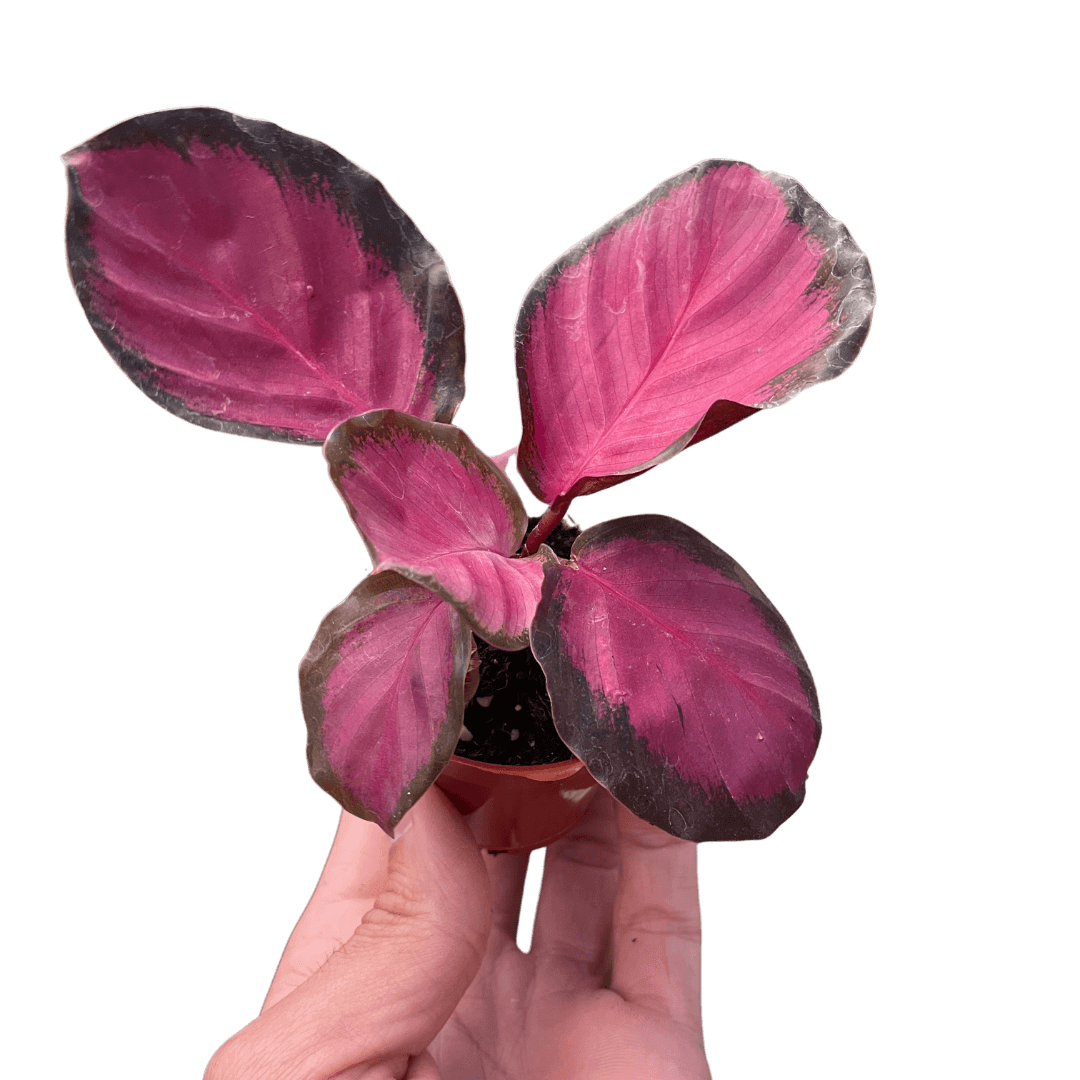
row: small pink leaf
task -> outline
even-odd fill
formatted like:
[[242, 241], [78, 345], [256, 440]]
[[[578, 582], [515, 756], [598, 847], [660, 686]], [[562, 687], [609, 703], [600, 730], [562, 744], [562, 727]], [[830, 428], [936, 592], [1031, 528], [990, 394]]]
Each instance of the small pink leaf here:
[[517, 445], [491, 458], [498, 468], [505, 473], [509, 464], [510, 459], [517, 453]]
[[528, 521], [522, 502], [505, 476], [457, 427], [422, 421], [403, 413], [383, 410], [366, 413], [341, 424], [328, 438], [325, 449], [331, 475], [367, 545], [377, 570], [391, 569], [438, 593], [457, 607], [476, 633], [498, 647], [512, 650], [524, 647], [543, 581], [543, 566], [555, 556], [546, 548], [530, 559], [510, 558], [519, 550]]
[[472, 647], [472, 635], [452, 607], [428, 591], [390, 572], [369, 575], [323, 622], [300, 668], [302, 702], [309, 733], [308, 758], [313, 778], [351, 814], [377, 822], [388, 833], [440, 773], [457, 745], [463, 717], [463, 685]]
[[442, 422], [451, 419], [463, 394], [463, 323], [457, 299], [441, 258], [376, 180], [326, 145], [271, 125], [211, 109], [189, 109], [144, 115], [113, 128], [66, 155], [70, 188], [67, 240], [71, 276], [88, 318], [102, 342], [135, 384], [169, 411], [203, 427], [273, 439], [319, 444], [342, 419], [377, 407], [393, 407]]
[[660, 185], [644, 199], [569, 251], [537, 280], [522, 305], [517, 328], [518, 377], [524, 430], [517, 466], [534, 494], [550, 504], [561, 495], [594, 492], [631, 477], [762, 408], [782, 403], [805, 387], [838, 375], [854, 360], [868, 331], [875, 296], [868, 263], [842, 224], [828, 215], [794, 180], [737, 162], [706, 161]]
[[546, 676], [555, 725], [561, 737], [597, 779], [638, 816], [678, 836], [696, 841], [764, 838], [797, 809], [804, 797], [807, 771], [818, 744], [820, 725], [816, 695], [808, 667], [784, 620], [742, 568], [700, 534], [671, 518], [648, 515], [620, 519], [589, 529], [575, 541], [570, 563], [550, 565], [532, 629], [532, 649]]

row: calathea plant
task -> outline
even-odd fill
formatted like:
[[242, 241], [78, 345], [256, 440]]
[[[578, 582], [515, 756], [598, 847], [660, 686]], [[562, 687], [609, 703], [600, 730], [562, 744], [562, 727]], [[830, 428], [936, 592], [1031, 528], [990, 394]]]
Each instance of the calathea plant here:
[[848, 232], [793, 180], [732, 161], [706, 161], [667, 181], [555, 262], [530, 288], [515, 335], [523, 430], [516, 467], [548, 511], [531, 525], [500, 459], [489, 459], [451, 421], [463, 394], [463, 321], [444, 263], [377, 181], [321, 143], [214, 109], [192, 109], [146, 115], [119, 125], [67, 154], [71, 194], [67, 233], [72, 280], [92, 327], [127, 374], [153, 400], [185, 420], [222, 431], [324, 446], [332, 477], [369, 549], [375, 568], [324, 621], [300, 670], [312, 773], [345, 808], [390, 830], [458, 751], [477, 753], [468, 717], [499, 714], [497, 678], [536, 676], [527, 744], [551, 758], [578, 756], [595, 779], [637, 815], [693, 841], [766, 837], [800, 805], [821, 729], [812, 677], [785, 621], [745, 571], [705, 537], [669, 517], [624, 517], [577, 533], [563, 521], [572, 500], [630, 479], [715, 433], [841, 372], [853, 361], [869, 329], [874, 293], [868, 263]]

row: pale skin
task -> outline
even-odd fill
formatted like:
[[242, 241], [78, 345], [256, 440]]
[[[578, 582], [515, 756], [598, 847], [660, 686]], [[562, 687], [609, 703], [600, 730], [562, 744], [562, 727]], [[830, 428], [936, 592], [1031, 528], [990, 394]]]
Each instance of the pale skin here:
[[601, 790], [574, 832], [549, 847], [531, 950], [523, 954], [514, 943], [528, 856], [480, 853], [462, 819], [439, 789], [431, 788], [403, 820], [393, 842], [375, 825], [344, 813], [322, 876], [286, 948], [259, 1017], [218, 1049], [205, 1072], [209, 1080], [708, 1080], [700, 1017], [700, 924], [695, 847], [641, 821]]

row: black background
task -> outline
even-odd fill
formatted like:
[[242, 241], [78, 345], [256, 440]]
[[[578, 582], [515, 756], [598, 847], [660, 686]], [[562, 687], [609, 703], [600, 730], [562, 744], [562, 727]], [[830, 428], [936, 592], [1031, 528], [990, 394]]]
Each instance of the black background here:
[[[57, 663], [76, 652], [77, 696], [55, 719], [86, 766], [67, 774], [58, 802], [79, 821], [73, 857], [103, 885], [92, 893], [100, 958], [122, 964], [131, 978], [133, 1017], [148, 1008], [182, 1075], [197, 1076], [216, 1045], [256, 1015], [284, 943], [317, 878], [337, 820], [337, 806], [308, 779], [295, 669], [319, 621], [369, 569], [366, 553], [327, 477], [320, 450], [251, 441], [194, 428], [150, 403], [122, 376], [93, 336], [66, 281], [59, 235], [65, 189], [56, 163], [52, 293], [59, 344], [52, 372], [64, 383], [64, 420], [44, 427], [41, 444], [58, 471], [59, 560], [53, 569]], [[880, 314], [860, 359], [845, 376], [717, 436], [645, 476], [572, 505], [583, 527], [626, 513], [668, 513], [699, 529], [742, 563], [793, 627], [822, 694], [824, 737], [804, 808], [765, 842], [700, 846], [706, 1030], [729, 1013], [720, 996], [734, 984], [781, 1006], [812, 956], [821, 908], [837, 899], [833, 877], [853, 819], [866, 807], [865, 729], [876, 720], [869, 696], [879, 595], [891, 572], [879, 552], [892, 524], [894, 430], [878, 410], [889, 401], [889, 328]], [[704, 157], [733, 157], [796, 176], [833, 215], [845, 220], [873, 263], [884, 218], [875, 175], [858, 152], [808, 125], [730, 123], [708, 112], [691, 128], [608, 123], [606, 115], [561, 117], [532, 102], [513, 123], [486, 116], [482, 105], [434, 130], [411, 114], [323, 108], [298, 95], [277, 106], [259, 96], [133, 98], [118, 106], [75, 105], [57, 125], [57, 153], [134, 112], [180, 105], [219, 105], [322, 139], [377, 175], [445, 257], [467, 318], [468, 394], [455, 420], [490, 454], [511, 447], [519, 438], [512, 350], [513, 318], [527, 286], [552, 259], [666, 178]]]

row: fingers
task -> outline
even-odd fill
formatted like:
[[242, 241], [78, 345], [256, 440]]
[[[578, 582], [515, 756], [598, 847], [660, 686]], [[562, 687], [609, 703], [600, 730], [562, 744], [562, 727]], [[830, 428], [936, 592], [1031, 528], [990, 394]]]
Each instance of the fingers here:
[[522, 897], [530, 855], [491, 854], [484, 851], [483, 857], [491, 882], [493, 929], [515, 943]]
[[371, 909], [386, 880], [389, 839], [378, 825], [360, 819], [343, 811], [333, 844], [318, 883], [286, 946], [261, 1011], [270, 1008], [313, 975], [353, 934], [367, 911]]
[[480, 966], [492, 922], [487, 871], [467, 827], [441, 791], [433, 787], [419, 800], [399, 827], [399, 837], [391, 844], [385, 886], [351, 938], [314, 975], [268, 1010], [219, 1050], [206, 1073], [207, 1080], [244, 1080], [287, 1076], [292, 1080], [326, 1080], [360, 1064], [385, 1065], [403, 1071], [407, 1059], [419, 1057], [450, 1015]]
[[618, 882], [619, 849], [614, 800], [602, 789], [597, 791], [580, 822], [568, 836], [550, 845], [547, 850], [544, 873], [534, 926], [532, 951], [539, 961], [557, 960], [560, 969], [576, 971], [581, 983], [599, 985], [606, 971], [611, 934], [613, 906]]
[[697, 883], [696, 844], [673, 837], [639, 819], [620, 805], [617, 809], [621, 863], [620, 883], [615, 905], [611, 988], [628, 1001], [666, 1012], [675, 1020], [700, 1033], [700, 953], [701, 931]]
[[389, 1063], [374, 1076], [369, 1065], [361, 1065], [338, 1074], [331, 1080], [390, 1080], [391, 1077], [399, 1075], [399, 1069], [404, 1066], [406, 1070], [402, 1075], [402, 1080], [442, 1080], [431, 1052], [426, 1051], [421, 1055], [403, 1065], [400, 1061]]
[[600, 790], [579, 826], [567, 837], [549, 847], [534, 933], [533, 954], [562, 961], [556, 976], [568, 990], [567, 969], [577, 969], [582, 984], [601, 985], [611, 944], [611, 989], [630, 1002], [655, 1009], [700, 1034], [700, 916], [697, 885], [696, 844], [678, 839], [638, 818]]

